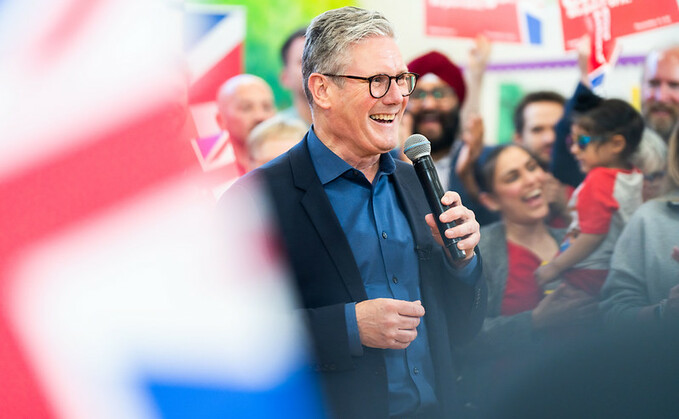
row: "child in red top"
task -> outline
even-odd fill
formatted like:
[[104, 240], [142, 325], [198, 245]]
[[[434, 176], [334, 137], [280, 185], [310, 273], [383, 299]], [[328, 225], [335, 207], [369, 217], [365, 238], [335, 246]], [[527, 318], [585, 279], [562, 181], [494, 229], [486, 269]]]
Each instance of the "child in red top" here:
[[582, 170], [587, 173], [585, 180], [574, 192], [569, 205], [573, 217], [559, 255], [549, 263], [537, 269], [535, 274], [538, 284], [542, 286], [562, 276], [571, 284], [596, 296], [607, 275], [611, 256], [620, 232], [631, 215], [642, 204], [642, 192], [643, 176], [629, 161], [629, 157], [635, 152], [640, 142], [644, 126], [641, 115], [628, 103], [617, 99], [609, 99], [603, 101], [595, 108], [576, 118], [572, 127], [572, 143], [570, 150], [578, 161]]

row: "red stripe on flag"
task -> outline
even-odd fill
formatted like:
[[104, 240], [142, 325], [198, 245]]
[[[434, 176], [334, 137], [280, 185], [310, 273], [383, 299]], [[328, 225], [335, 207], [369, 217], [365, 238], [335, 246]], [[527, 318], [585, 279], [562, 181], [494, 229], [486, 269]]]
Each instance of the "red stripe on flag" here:
[[219, 87], [228, 79], [243, 72], [243, 45], [239, 44], [191, 86], [190, 93], [190, 103], [194, 104], [215, 101]]
[[79, 37], [86, 37], [86, 25], [97, 20], [92, 17], [99, 8], [106, 6], [105, 1], [99, 0], [91, 0], [81, 1], [71, 1], [70, 5], [64, 10], [59, 18], [51, 20], [52, 26], [49, 31], [42, 39], [42, 43], [34, 51], [41, 60], [51, 60], [56, 59], [70, 47], [75, 44]]
[[[0, 181], [0, 214], [0, 284], [0, 301], [8, 302], [13, 256], [21, 249], [138, 195], [193, 168], [200, 170], [188, 138], [196, 135], [192, 122], [177, 121], [188, 114], [184, 111], [179, 115], [176, 106], [171, 108], [165, 107], [109, 132], [104, 133], [52, 160]], [[0, 363], [2, 370], [0, 377], [0, 409], [3, 418], [38, 418], [55, 417], [26, 358], [8, 317], [8, 304], [0, 304]]]
[[176, 114], [163, 110], [118, 127], [115, 131], [107, 132], [73, 150], [40, 166], [0, 181], [0, 193], [4, 198], [0, 204], [0, 213], [4, 214], [0, 219], [0, 256], [52, 232], [131, 196], [192, 166], [198, 166], [188, 138], [195, 133], [192, 127], [183, 127], [176, 121]]

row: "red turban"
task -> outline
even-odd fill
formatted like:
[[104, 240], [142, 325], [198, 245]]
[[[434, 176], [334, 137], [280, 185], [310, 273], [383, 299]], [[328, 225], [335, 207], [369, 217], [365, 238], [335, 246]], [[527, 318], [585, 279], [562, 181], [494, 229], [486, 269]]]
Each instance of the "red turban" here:
[[455, 92], [461, 105], [465, 98], [466, 92], [466, 88], [461, 69], [457, 66], [444, 55], [436, 51], [432, 51], [413, 60], [408, 65], [409, 71], [417, 73], [422, 76], [428, 73], [432, 73], [436, 75], [449, 85]]

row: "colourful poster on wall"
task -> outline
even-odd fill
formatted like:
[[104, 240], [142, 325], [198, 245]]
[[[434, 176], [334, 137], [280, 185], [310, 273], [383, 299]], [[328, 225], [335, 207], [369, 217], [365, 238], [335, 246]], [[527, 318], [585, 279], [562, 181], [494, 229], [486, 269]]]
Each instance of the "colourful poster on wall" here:
[[601, 84], [605, 72], [614, 65], [619, 53], [616, 38], [665, 26], [679, 21], [679, 10], [676, 0], [655, 0], [651, 2], [643, 0], [560, 0], [559, 4], [561, 12], [565, 50], [576, 49], [579, 41], [583, 35], [588, 34], [590, 38], [590, 57], [588, 65], [589, 78], [593, 86]]
[[536, 10], [526, 2], [515, 0], [425, 0], [425, 26], [427, 35], [452, 37], [473, 38], [481, 34], [494, 41], [504, 42], [542, 44], [542, 20]]
[[679, 7], [676, 0], [559, 0], [562, 19], [565, 49], [571, 50], [576, 48], [579, 39], [582, 35], [596, 31], [605, 40], [658, 28], [679, 22]]

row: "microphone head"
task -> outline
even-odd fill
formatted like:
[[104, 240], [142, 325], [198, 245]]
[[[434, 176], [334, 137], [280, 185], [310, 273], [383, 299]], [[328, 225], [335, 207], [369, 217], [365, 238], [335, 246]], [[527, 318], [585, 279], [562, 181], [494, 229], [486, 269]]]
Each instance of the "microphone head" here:
[[411, 161], [415, 162], [416, 160], [431, 154], [431, 144], [429, 140], [423, 135], [419, 134], [413, 134], [405, 141], [404, 146], [404, 153]]

